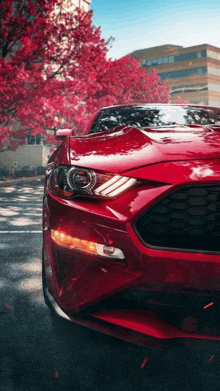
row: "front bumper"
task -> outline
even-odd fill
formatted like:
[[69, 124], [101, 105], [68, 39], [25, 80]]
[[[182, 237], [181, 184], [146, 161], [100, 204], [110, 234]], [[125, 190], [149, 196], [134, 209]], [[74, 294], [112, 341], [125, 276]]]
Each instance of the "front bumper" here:
[[[48, 293], [54, 300], [53, 305], [57, 306], [70, 320], [100, 331], [108, 330], [108, 334], [113, 335], [111, 329], [123, 328], [119, 333], [126, 334], [125, 329], [132, 333], [141, 333], [155, 338], [175, 338], [179, 337], [219, 339], [218, 323], [208, 323], [203, 315], [205, 305], [212, 301], [214, 310], [218, 315], [217, 302], [220, 291], [220, 254], [157, 249], [148, 247], [141, 242], [134, 230], [133, 223], [142, 212], [170, 190], [171, 186], [165, 185], [154, 188], [135, 188], [118, 199], [110, 201], [80, 200], [66, 200], [53, 195], [47, 188], [44, 199], [44, 259]], [[125, 256], [125, 261], [113, 260], [59, 247], [51, 240], [51, 230], [63, 230], [69, 235], [82, 239], [113, 246], [122, 250]], [[196, 307], [187, 304], [181, 314], [172, 312], [175, 307], [174, 298], [178, 296], [183, 303], [188, 296], [201, 297]], [[165, 303], [153, 305], [148, 301], [161, 292], [172, 293]], [[185, 326], [184, 319], [190, 318], [198, 320], [198, 325]], [[126, 296], [129, 292], [135, 296], [135, 301]], [[136, 301], [139, 295], [145, 295], [145, 300]], [[167, 311], [167, 305], [172, 307], [172, 311]], [[161, 310], [163, 304], [166, 314]]]
[[95, 331], [101, 332], [106, 334], [135, 344], [141, 346], [156, 348], [159, 348], [163, 345], [161, 341], [162, 340], [181, 338], [190, 338], [214, 340], [220, 340], [219, 330], [215, 328], [205, 327], [202, 332], [198, 332], [197, 327], [197, 319], [189, 316], [183, 319], [183, 325], [185, 321], [185, 327], [187, 331], [181, 329], [173, 326], [157, 316], [154, 312], [147, 311], [142, 309], [124, 310], [111, 309], [97, 312], [92, 311], [85, 316], [69, 316], [62, 310], [46, 287], [44, 292], [47, 300], [57, 315], [79, 325], [87, 327]]

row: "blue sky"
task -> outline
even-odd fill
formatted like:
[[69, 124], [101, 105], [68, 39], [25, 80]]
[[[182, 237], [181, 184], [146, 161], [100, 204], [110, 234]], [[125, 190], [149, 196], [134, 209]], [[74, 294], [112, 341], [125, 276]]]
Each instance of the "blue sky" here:
[[146, 48], [166, 44], [172, 44], [181, 45], [185, 47], [197, 45], [206, 43], [215, 46], [220, 47], [220, 3], [212, 0], [210, 2], [201, 0], [197, 1], [188, 1], [178, 2], [171, 0], [170, 1], [150, 0], [147, 2], [143, 0], [92, 0], [91, 8], [94, 12], [93, 21], [95, 26], [101, 26], [103, 38], [107, 39], [112, 35], [115, 39], [113, 47], [109, 52], [109, 57], [115, 58], [119, 58], [126, 54], [138, 49]]

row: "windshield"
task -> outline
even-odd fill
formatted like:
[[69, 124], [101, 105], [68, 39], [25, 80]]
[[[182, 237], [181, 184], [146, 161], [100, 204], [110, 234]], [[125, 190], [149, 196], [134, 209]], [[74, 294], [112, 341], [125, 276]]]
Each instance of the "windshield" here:
[[220, 109], [194, 107], [192, 106], [171, 106], [156, 106], [146, 107], [142, 106], [134, 107], [114, 107], [102, 110], [98, 115], [94, 121], [89, 132], [90, 133], [94, 133], [111, 129], [124, 124], [139, 127], [155, 127], [181, 125], [191, 125], [195, 124], [197, 125], [220, 124]]

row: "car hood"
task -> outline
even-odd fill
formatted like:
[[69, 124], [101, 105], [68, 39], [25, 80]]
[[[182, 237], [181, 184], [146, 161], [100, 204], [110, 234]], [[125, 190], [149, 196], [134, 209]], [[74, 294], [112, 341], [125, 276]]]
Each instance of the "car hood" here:
[[118, 127], [111, 131], [88, 135], [81, 137], [70, 137], [69, 141], [70, 155], [70, 164], [108, 172], [120, 173], [143, 166], [164, 162], [182, 160], [186, 160], [220, 158], [220, 127], [204, 127], [196, 125], [191, 126], [178, 126], [155, 128], [147, 128], [143, 129], [126, 126]]

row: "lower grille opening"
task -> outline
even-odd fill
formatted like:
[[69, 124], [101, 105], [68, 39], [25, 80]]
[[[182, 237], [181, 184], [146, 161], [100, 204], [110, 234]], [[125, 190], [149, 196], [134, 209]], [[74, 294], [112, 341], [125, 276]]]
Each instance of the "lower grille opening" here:
[[151, 292], [139, 289], [135, 289], [129, 288], [88, 308], [88, 309], [79, 313], [79, 317], [99, 311], [106, 311], [114, 309], [136, 309], [150, 311], [158, 316], [162, 320], [175, 327], [187, 331], [187, 328], [193, 327], [190, 331], [199, 333], [220, 335], [220, 296], [219, 299], [216, 295], [210, 296], [202, 296], [170, 293], [158, 292]]

